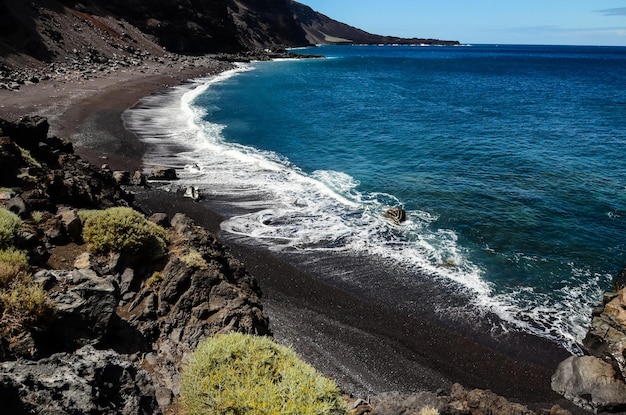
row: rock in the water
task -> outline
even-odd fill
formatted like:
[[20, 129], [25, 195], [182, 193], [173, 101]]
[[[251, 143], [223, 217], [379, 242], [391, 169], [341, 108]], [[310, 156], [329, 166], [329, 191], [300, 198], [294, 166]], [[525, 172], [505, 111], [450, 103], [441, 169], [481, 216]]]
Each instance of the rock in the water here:
[[406, 214], [405, 210], [400, 207], [395, 207], [387, 210], [384, 214], [384, 216], [390, 219], [397, 224], [399, 224], [405, 221], [406, 221]]
[[175, 168], [170, 168], [161, 166], [157, 166], [152, 169], [149, 179], [152, 180], [163, 180], [167, 181], [172, 180], [177, 180], [177, 176]]
[[619, 377], [612, 365], [592, 356], [572, 356], [561, 363], [552, 377], [551, 385], [553, 390], [583, 408], [597, 412], [626, 410], [626, 385]]
[[190, 198], [196, 201], [200, 200], [200, 195], [199, 190], [197, 187], [193, 186], [188, 186], [185, 191], [184, 196], [185, 197]]
[[23, 361], [7, 362], [0, 364], [0, 401], [2, 405], [2, 413], [11, 414], [43, 413], [50, 414], [112, 414], [131, 415], [160, 414], [154, 387], [148, 374], [142, 369], [113, 351], [107, 350], [97, 350], [90, 346], [86, 346], [73, 353], [60, 353], [39, 361]]

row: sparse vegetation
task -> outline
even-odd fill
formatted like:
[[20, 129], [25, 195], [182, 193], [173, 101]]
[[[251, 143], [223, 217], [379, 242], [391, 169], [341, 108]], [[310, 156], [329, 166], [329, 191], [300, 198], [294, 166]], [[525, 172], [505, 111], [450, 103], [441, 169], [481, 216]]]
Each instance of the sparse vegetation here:
[[154, 290], [158, 290], [162, 281], [164, 280], [164, 275], [162, 272], [156, 271], [145, 281], [146, 286]]
[[181, 393], [182, 403], [187, 415], [248, 414], [252, 415], [313, 414], [321, 415], [346, 413], [346, 405], [341, 396], [339, 389], [333, 381], [324, 377], [303, 361], [290, 349], [275, 343], [269, 338], [235, 333], [229, 334], [219, 334], [200, 343], [184, 368]]
[[34, 325], [43, 318], [47, 317], [52, 313], [54, 309], [48, 298], [47, 294], [43, 288], [32, 281], [13, 283], [10, 289], [6, 290], [0, 290], [0, 304], [2, 311], [2, 323], [0, 332], [17, 328], [19, 329], [25, 325]]
[[42, 168], [42, 165], [31, 155], [30, 151], [20, 146], [18, 146], [19, 149], [22, 157], [26, 162], [29, 166], [33, 167]]
[[197, 268], [202, 269], [207, 268], [207, 262], [198, 251], [192, 249], [191, 251], [181, 257], [180, 260], [187, 264], [188, 266]]
[[45, 215], [45, 213], [41, 211], [33, 211], [31, 214], [31, 218], [34, 223], [37, 224], [41, 223], [44, 219]]
[[0, 251], [0, 289], [5, 289], [10, 287], [13, 283], [19, 279], [22, 279], [28, 270], [28, 259], [25, 253], [14, 248], [8, 248]]
[[419, 415], [439, 415], [439, 411], [435, 408], [429, 407], [425, 407], [420, 410]]
[[165, 252], [167, 234], [163, 228], [149, 221], [138, 212], [130, 208], [122, 207], [116, 207], [90, 213], [84, 223], [83, 236], [91, 252], [102, 254], [114, 252], [128, 255], [130, 259], [154, 259], [162, 257]]
[[32, 281], [32, 277], [28, 272], [28, 259], [25, 253], [12, 247], [0, 250], [0, 336], [8, 338], [21, 332], [25, 326], [32, 326], [42, 319], [50, 315], [54, 309], [42, 287]]
[[0, 249], [9, 247], [13, 245], [17, 236], [22, 223], [21, 219], [17, 215], [10, 211], [4, 208], [0, 208]]

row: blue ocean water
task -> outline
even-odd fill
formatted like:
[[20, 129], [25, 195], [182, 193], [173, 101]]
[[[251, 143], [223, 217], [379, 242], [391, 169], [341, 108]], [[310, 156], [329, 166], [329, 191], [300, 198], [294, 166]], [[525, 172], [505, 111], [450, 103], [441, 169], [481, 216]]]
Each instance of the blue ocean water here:
[[[148, 142], [156, 144], [146, 157], [146, 164], [167, 164], [181, 168], [182, 184], [193, 183], [214, 199], [223, 200], [229, 217], [221, 229], [272, 249], [306, 253], [329, 251], [366, 255], [399, 265], [410, 278], [432, 278], [466, 292], [475, 307], [495, 313], [511, 326], [546, 337], [576, 352], [590, 321], [590, 312], [626, 261], [626, 48], [599, 47], [478, 45], [459, 47], [372, 46], [328, 46], [303, 51], [325, 55], [326, 59], [255, 62], [215, 78], [200, 80], [128, 112], [125, 120]], [[399, 205], [407, 210], [408, 221], [398, 225], [383, 217], [384, 210]]]

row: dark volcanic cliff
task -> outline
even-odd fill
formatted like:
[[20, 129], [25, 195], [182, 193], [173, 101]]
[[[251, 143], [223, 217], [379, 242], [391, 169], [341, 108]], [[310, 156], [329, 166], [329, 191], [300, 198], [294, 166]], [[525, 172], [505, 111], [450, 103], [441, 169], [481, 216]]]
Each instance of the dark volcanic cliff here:
[[38, 62], [51, 63], [87, 56], [91, 59], [147, 51], [155, 56], [166, 51], [183, 54], [200, 54], [222, 52], [232, 53], [258, 49], [296, 47], [322, 43], [404, 43], [457, 44], [458, 42], [427, 39], [405, 39], [374, 35], [334, 20], [292, 0], [109, 0], [105, 2], [94, 0], [0, 0], [0, 59], [7, 65], [30, 66]]

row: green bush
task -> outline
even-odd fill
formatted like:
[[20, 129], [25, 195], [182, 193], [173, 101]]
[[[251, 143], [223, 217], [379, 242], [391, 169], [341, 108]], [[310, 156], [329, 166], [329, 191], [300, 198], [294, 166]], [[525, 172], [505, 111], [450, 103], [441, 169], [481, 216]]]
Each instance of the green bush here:
[[13, 245], [17, 236], [19, 230], [22, 224], [21, 219], [17, 215], [10, 211], [4, 208], [0, 208], [0, 249], [7, 248]]
[[115, 207], [89, 214], [83, 228], [83, 237], [92, 252], [102, 254], [115, 252], [128, 255], [131, 259], [153, 259], [162, 257], [165, 251], [167, 236], [163, 228], [149, 221], [142, 215], [131, 208], [121, 207]]
[[28, 259], [25, 252], [12, 248], [0, 250], [0, 289], [8, 288], [13, 282], [23, 277], [28, 270]]
[[322, 415], [331, 414], [346, 414], [346, 405], [335, 383], [316, 372], [314, 368], [305, 363], [291, 350], [274, 342], [269, 338], [233, 333], [208, 338], [200, 343], [184, 367], [181, 386], [181, 395], [182, 403], [187, 415], [234, 415], [242, 414], [257, 415], [310, 414]]

